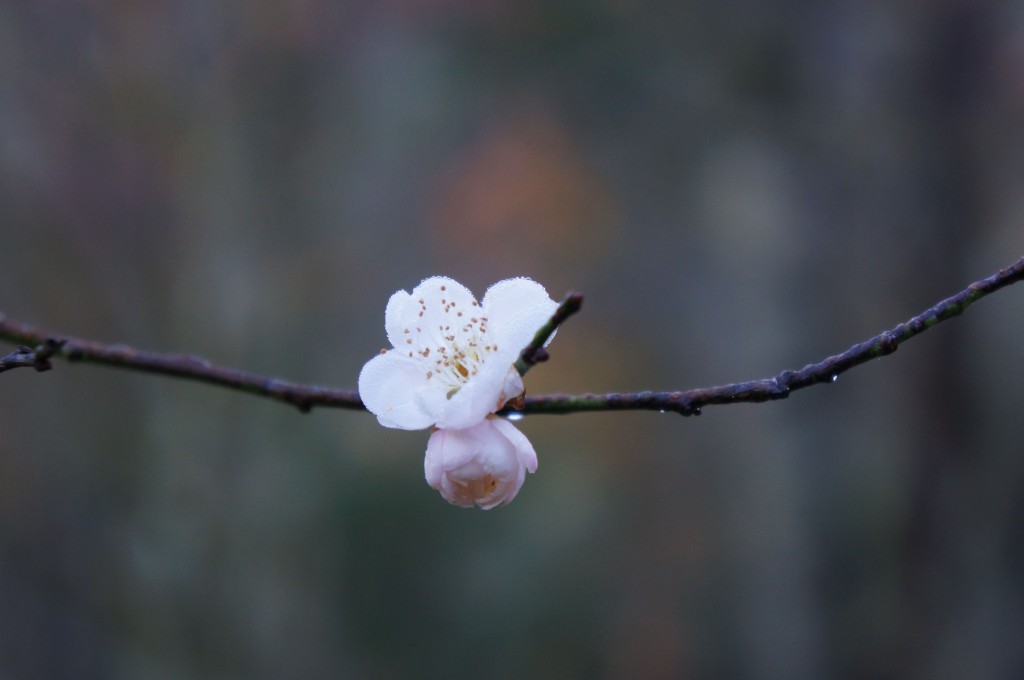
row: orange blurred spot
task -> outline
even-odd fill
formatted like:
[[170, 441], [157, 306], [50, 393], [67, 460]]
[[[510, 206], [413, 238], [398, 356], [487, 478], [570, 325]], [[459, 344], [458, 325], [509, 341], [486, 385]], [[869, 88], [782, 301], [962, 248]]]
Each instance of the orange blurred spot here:
[[592, 256], [603, 242], [610, 213], [606, 190], [596, 174], [590, 170], [573, 145], [566, 130], [547, 114], [532, 110], [515, 113], [494, 123], [487, 129], [443, 170], [430, 213], [442, 251], [509, 262], [520, 256], [536, 258], [545, 254], [575, 258], [582, 253]]

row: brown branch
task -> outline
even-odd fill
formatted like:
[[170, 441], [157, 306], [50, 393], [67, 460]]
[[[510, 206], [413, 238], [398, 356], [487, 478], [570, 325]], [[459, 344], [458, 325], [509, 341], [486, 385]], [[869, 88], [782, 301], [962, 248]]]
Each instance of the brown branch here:
[[[869, 360], [892, 353], [904, 342], [943, 321], [961, 314], [977, 300], [1024, 278], [1024, 258], [976, 283], [893, 328], [837, 354], [797, 370], [786, 370], [771, 378], [682, 391], [567, 395], [559, 393], [526, 398], [522, 414], [563, 414], [588, 411], [623, 410], [671, 411], [685, 415], [698, 415], [704, 405], [761, 402], [785, 398], [792, 392], [815, 384], [833, 382], [838, 375]], [[60, 357], [72, 362], [88, 362], [196, 380], [263, 396], [293, 405], [305, 413], [317, 406], [365, 410], [356, 391], [300, 384], [229, 368], [220, 367], [193, 355], [149, 352], [120, 344], [111, 345], [56, 333], [10, 319], [0, 313], [0, 337], [25, 346], [0, 359], [0, 372], [22, 367], [32, 367], [40, 371], [50, 368], [50, 357]], [[570, 293], [563, 299], [552, 318], [538, 333], [519, 358], [525, 369], [545, 359], [544, 343], [561, 323], [579, 308], [583, 296]], [[512, 409], [506, 409], [499, 414], [508, 414]]]
[[961, 314], [974, 302], [1004, 287], [1020, 281], [1024, 276], [1024, 257], [1013, 264], [982, 280], [975, 282], [962, 291], [938, 303], [921, 313], [887, 331], [853, 346], [841, 353], [807, 365], [799, 370], [786, 370], [770, 378], [683, 391], [568, 395], [564, 394], [543, 395], [527, 398], [521, 413], [561, 414], [588, 411], [625, 410], [640, 410], [671, 411], [687, 416], [700, 414], [702, 407], [715, 404], [756, 403], [786, 398], [794, 391], [820, 383], [832, 383], [841, 374], [872, 359], [893, 353], [901, 344], [941, 322]]
[[220, 367], [203, 358], [185, 354], [167, 354], [136, 349], [122, 344], [109, 345], [95, 341], [62, 335], [10, 319], [0, 313], [0, 337], [27, 345], [56, 346], [50, 356], [57, 356], [72, 362], [94, 363], [196, 380], [267, 397], [295, 406], [306, 413], [316, 405], [361, 410], [365, 408], [356, 391], [300, 384], [236, 369]]

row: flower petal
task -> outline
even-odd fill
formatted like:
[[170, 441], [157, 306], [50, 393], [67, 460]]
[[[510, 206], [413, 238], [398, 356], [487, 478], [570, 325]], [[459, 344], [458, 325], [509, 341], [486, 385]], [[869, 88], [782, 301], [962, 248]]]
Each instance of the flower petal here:
[[550, 298], [542, 285], [528, 278], [513, 278], [496, 283], [488, 289], [481, 303], [499, 343], [510, 344], [516, 348], [516, 356], [531, 341], [538, 331], [550, 318], [558, 304]]
[[409, 336], [408, 331], [420, 327], [432, 334], [439, 333], [439, 329], [446, 325], [446, 308], [451, 309], [450, 304], [455, 303], [455, 308], [463, 307], [468, 310], [475, 301], [475, 297], [466, 287], [451, 278], [436, 276], [424, 280], [409, 293], [401, 290], [392, 295], [388, 303], [385, 314], [385, 327], [389, 340], [394, 348], [402, 349]]
[[385, 310], [385, 328], [389, 341], [394, 348], [398, 348], [407, 336], [403, 331], [409, 327], [410, 321], [417, 318], [420, 306], [413, 296], [403, 290], [399, 290], [390, 297]]
[[376, 415], [380, 424], [386, 427], [409, 430], [424, 429], [434, 424], [433, 416], [426, 410], [420, 394], [428, 391], [428, 381], [422, 367], [415, 361], [403, 356], [397, 351], [392, 350], [371, 359], [363, 368], [357, 381], [360, 397], [367, 409]]
[[508, 439], [511, 444], [515, 447], [519, 460], [528, 472], [532, 474], [537, 471], [538, 463], [537, 456], [534, 448], [525, 435], [511, 423], [506, 420], [499, 418], [490, 419], [492, 426]]

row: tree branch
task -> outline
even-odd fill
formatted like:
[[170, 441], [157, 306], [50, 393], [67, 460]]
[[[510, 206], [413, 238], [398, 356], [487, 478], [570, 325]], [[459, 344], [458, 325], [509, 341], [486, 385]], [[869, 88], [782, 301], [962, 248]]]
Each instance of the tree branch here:
[[[702, 407], [709, 405], [767, 401], [785, 398], [792, 392], [815, 384], [833, 382], [838, 375], [871, 359], [891, 354], [904, 342], [943, 321], [961, 314], [974, 302], [1024, 278], [1024, 257], [1016, 262], [893, 328], [837, 354], [797, 370], [786, 370], [770, 378], [683, 391], [592, 394], [553, 394], [527, 397], [521, 414], [564, 414], [589, 411], [626, 410], [672, 411], [684, 415], [699, 415]], [[0, 313], [0, 338], [24, 345], [0, 360], [0, 372], [29, 366], [38, 371], [49, 370], [51, 358], [58, 357], [73, 362], [87, 362], [185, 378], [222, 386], [266, 397], [295, 406], [305, 413], [316, 406], [366, 410], [356, 391], [295, 383], [235, 369], [220, 367], [200, 357], [184, 354], [167, 354], [140, 350], [121, 344], [109, 344], [63, 335], [10, 319]], [[523, 374], [532, 366], [548, 359], [544, 344], [559, 325], [581, 308], [582, 294], [569, 293], [561, 302], [549, 322], [542, 327], [517, 360], [516, 367]], [[514, 410], [507, 407], [498, 414], [506, 415]]]
[[[203, 358], [185, 354], [166, 354], [136, 349], [122, 344], [109, 345], [94, 341], [59, 334], [10, 319], [0, 313], [0, 337], [23, 344], [45, 346], [49, 343], [57, 346], [51, 355], [73, 362], [88, 362], [196, 380], [263, 396], [295, 406], [305, 413], [315, 406], [321, 406], [365, 410], [357, 391], [299, 384], [236, 369], [220, 367]], [[23, 359], [15, 359], [15, 367], [27, 365]], [[24, 346], [7, 358], [24, 350], [33, 351]]]
[[715, 404], [756, 403], [786, 398], [794, 391], [816, 384], [834, 382], [839, 375], [860, 364], [895, 352], [899, 345], [944, 321], [961, 314], [974, 302], [1002, 288], [1024, 279], [1024, 256], [1015, 263], [982, 280], [975, 282], [965, 289], [891, 329], [853, 346], [841, 353], [807, 365], [799, 370], [785, 370], [770, 378], [683, 391], [568, 395], [564, 394], [541, 395], [527, 398], [522, 413], [564, 414], [587, 411], [640, 410], [672, 411], [687, 416], [700, 414], [702, 407]]

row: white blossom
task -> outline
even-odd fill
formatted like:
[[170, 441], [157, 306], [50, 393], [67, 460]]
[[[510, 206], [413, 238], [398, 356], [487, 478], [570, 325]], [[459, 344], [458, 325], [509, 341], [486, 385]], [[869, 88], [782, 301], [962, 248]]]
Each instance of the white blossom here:
[[360, 396], [367, 407], [384, 427], [413, 430], [434, 426], [445, 429], [459, 429], [477, 426], [490, 414], [502, 408], [507, 401], [523, 393], [523, 382], [513, 365], [522, 350], [558, 307], [541, 285], [527, 278], [506, 279], [491, 286], [479, 303], [468, 289], [450, 278], [434, 277], [425, 280], [410, 293], [398, 291], [388, 300], [385, 316], [385, 328], [392, 348], [371, 359], [362, 369], [358, 383]]

